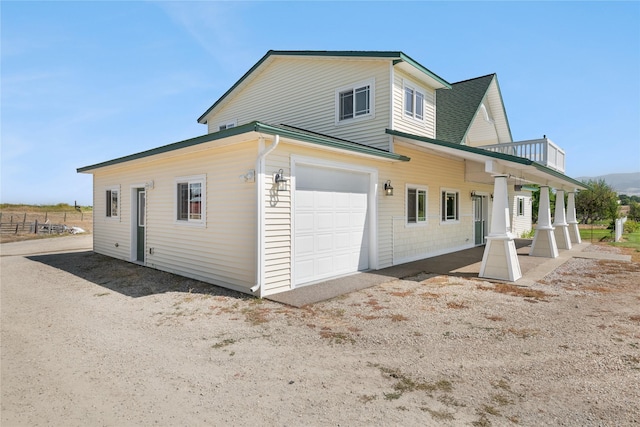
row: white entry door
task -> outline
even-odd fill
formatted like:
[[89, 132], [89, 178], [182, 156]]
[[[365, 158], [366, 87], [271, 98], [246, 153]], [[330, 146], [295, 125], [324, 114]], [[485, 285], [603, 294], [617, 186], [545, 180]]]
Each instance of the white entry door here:
[[298, 165], [296, 169], [296, 183], [294, 213], [294, 285], [296, 286], [368, 269], [369, 265], [369, 221], [368, 216], [369, 178], [368, 174], [336, 169]]

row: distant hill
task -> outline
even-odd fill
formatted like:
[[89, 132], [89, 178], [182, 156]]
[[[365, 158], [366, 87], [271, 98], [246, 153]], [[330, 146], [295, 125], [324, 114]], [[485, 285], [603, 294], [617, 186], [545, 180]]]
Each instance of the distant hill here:
[[625, 194], [630, 196], [635, 195], [640, 196], [640, 172], [636, 172], [634, 173], [627, 173], [611, 174], [593, 177], [582, 177], [576, 178], [581, 181], [594, 180], [600, 180], [602, 179], [609, 185], [619, 194]]

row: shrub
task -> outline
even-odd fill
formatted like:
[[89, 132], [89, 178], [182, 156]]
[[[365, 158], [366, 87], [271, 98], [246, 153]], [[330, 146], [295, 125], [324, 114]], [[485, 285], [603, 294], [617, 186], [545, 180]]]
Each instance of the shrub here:
[[631, 234], [629, 233], [634, 233], [640, 231], [640, 222], [637, 222], [633, 220], [628, 219], [624, 224], [624, 233]]

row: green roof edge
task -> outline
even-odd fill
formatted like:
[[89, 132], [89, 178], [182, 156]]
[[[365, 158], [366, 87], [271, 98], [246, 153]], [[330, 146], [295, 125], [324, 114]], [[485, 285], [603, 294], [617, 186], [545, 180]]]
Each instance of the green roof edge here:
[[562, 173], [541, 164], [528, 159], [507, 154], [494, 152], [479, 148], [443, 141], [421, 136], [406, 133], [389, 129], [386, 129], [386, 133], [393, 136], [397, 136], [429, 143], [436, 145], [486, 156], [517, 163], [527, 166], [532, 166], [541, 171], [570, 182], [581, 188], [590, 188], [583, 183]]
[[247, 124], [217, 132], [204, 135], [133, 154], [125, 156], [88, 166], [78, 168], [76, 172], [81, 173], [100, 168], [110, 166], [177, 150], [228, 137], [250, 132], [256, 132], [287, 137], [324, 146], [375, 156], [398, 161], [410, 161], [409, 157], [389, 152], [383, 150], [353, 142], [341, 140], [330, 137], [316, 136], [254, 121]]
[[197, 119], [197, 123], [201, 123], [205, 116], [224, 100], [229, 94], [245, 80], [263, 63], [272, 55], [293, 56], [314, 56], [357, 57], [394, 58], [407, 62], [424, 73], [435, 79], [445, 86], [450, 89], [451, 85], [445, 80], [417, 62], [407, 55], [400, 51], [317, 51], [305, 50], [301, 51], [287, 50], [270, 50], [255, 64], [228, 90], [210, 107]]

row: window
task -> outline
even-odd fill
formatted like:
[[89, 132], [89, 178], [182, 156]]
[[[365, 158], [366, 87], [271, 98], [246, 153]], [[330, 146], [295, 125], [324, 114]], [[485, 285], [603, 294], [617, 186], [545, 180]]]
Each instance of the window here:
[[425, 98], [424, 91], [416, 87], [410, 85], [405, 82], [404, 91], [404, 111], [406, 116], [419, 120], [424, 120], [424, 102]]
[[205, 187], [205, 175], [200, 176], [184, 177], [176, 179], [176, 220], [180, 222], [193, 223], [204, 223], [205, 219], [205, 198], [206, 194]]
[[229, 129], [235, 127], [236, 127], [236, 121], [232, 121], [232, 122], [223, 123], [219, 125], [218, 129], [220, 130], [218, 131]]
[[524, 216], [525, 214], [525, 198], [523, 197], [518, 197], [516, 198], [517, 206], [517, 216]]
[[119, 218], [119, 188], [115, 187], [116, 188], [111, 188], [106, 190], [106, 217], [113, 218]]
[[442, 190], [442, 196], [441, 205], [442, 213], [441, 218], [442, 222], [450, 222], [459, 220], [459, 192], [451, 190]]
[[373, 96], [373, 80], [342, 88], [336, 91], [337, 117], [337, 122], [356, 118], [369, 116], [373, 114], [373, 109], [371, 103]]
[[415, 224], [426, 223], [427, 215], [427, 189], [414, 186], [407, 186], [406, 209], [406, 216], [407, 224]]

